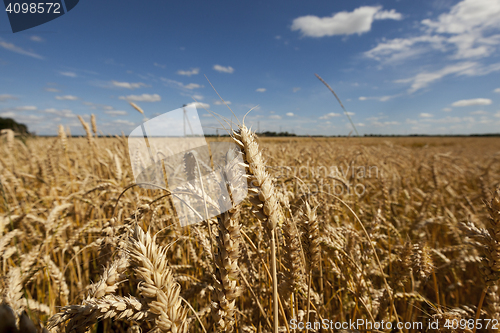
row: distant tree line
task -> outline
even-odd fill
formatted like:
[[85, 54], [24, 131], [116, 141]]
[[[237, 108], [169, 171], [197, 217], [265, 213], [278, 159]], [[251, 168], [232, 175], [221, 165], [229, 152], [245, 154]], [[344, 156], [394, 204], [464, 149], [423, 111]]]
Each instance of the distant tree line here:
[[[496, 137], [500, 136], [500, 133], [486, 133], [484, 134], [461, 134], [439, 135], [419, 134], [399, 135], [391, 134], [393, 135], [385, 134], [364, 134], [364, 137]], [[32, 135], [35, 133], [29, 133], [27, 125], [16, 122], [14, 119], [8, 118], [4, 118], [0, 117], [0, 130], [6, 129], [10, 129], [17, 133], [27, 135]], [[286, 132], [279, 132], [265, 131], [265, 132], [256, 133], [262, 137], [351, 137], [353, 136], [343, 135], [297, 135], [293, 133]], [[228, 137], [228, 134], [218, 135], [210, 134], [206, 134], [205, 137]], [[105, 135], [105, 137], [113, 137], [111, 136]]]
[[10, 129], [20, 134], [31, 134], [28, 130], [27, 126], [23, 124], [17, 123], [14, 119], [8, 118], [4, 118], [0, 117], [0, 130], [6, 129]]
[[295, 136], [297, 135], [292, 133], [286, 132], [276, 132], [267, 131], [263, 132], [257, 134], [260, 136], [269, 137], [286, 137]]
[[[406, 135], [394, 134], [364, 134], [363, 137], [499, 137], [500, 133], [487, 133], [483, 134], [410, 134]], [[284, 132], [271, 132], [267, 131], [265, 132], [257, 133], [258, 136], [265, 137], [337, 137], [342, 138], [353, 137], [357, 137], [350, 135], [297, 135], [292, 133]], [[218, 135], [210, 134], [206, 134], [205, 137], [229, 137], [229, 134]]]
[[500, 136], [500, 133], [487, 133], [483, 134], [417, 134], [399, 135], [391, 134], [393, 135], [383, 134], [366, 134], [363, 136], [368, 137], [496, 137]]
[[[277, 132], [265, 131], [267, 132], [263, 132], [257, 133], [258, 136], [265, 137], [294, 137], [298, 135], [292, 133], [286, 132]], [[226, 137], [230, 136], [228, 134], [220, 135], [207, 134], [204, 136], [209, 137], [215, 137], [219, 136], [222, 137]]]

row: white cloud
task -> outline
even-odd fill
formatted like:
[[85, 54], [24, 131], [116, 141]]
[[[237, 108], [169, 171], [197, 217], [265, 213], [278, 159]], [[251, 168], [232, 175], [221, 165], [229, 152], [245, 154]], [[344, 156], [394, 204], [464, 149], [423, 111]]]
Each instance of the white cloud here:
[[[218, 100], [214, 102], [214, 105], [225, 105], [224, 102], [220, 101], [221, 100]], [[231, 105], [231, 102], [229, 101], [225, 101], [225, 102], [227, 105]]]
[[78, 97], [71, 95], [66, 95], [64, 96], [56, 96], [55, 98], [58, 100], [78, 100]]
[[356, 114], [354, 112], [345, 112], [348, 114], [346, 115], [353, 116]]
[[341, 114], [331, 112], [331, 113], [326, 114], [318, 118], [321, 119], [329, 119], [329, 118], [341, 116]]
[[493, 91], [496, 93], [500, 93], [500, 88], [497, 88]]
[[126, 111], [114, 110], [108, 110], [110, 111], [105, 111], [105, 113], [113, 116], [127, 115], [128, 113]]
[[283, 118], [279, 115], [273, 115], [269, 116], [269, 119], [275, 119], [278, 120]]
[[70, 118], [75, 117], [75, 116], [72, 112], [72, 110], [66, 109], [58, 110], [54, 108], [51, 108], [43, 110], [47, 113], [54, 114], [61, 117]]
[[324, 37], [326, 36], [360, 34], [365, 33], [371, 30], [371, 26], [374, 20], [381, 19], [394, 19], [398, 20], [402, 18], [401, 14], [397, 13], [393, 10], [389, 11], [382, 11], [382, 6], [362, 6], [351, 12], [338, 12], [329, 17], [321, 17], [310, 15], [299, 17], [293, 20], [291, 28], [292, 31], [300, 30], [302, 36], [313, 37]]
[[167, 67], [165, 65], [159, 64], [155, 62], [153, 65], [157, 67], [159, 67], [164, 69]]
[[143, 94], [141, 95], [136, 95], [120, 96], [119, 99], [131, 101], [136, 102], [156, 102], [161, 101], [161, 99], [160, 95], [156, 94]]
[[293, 114], [295, 113], [289, 112], [285, 114], [287, 115], [286, 116], [292, 117], [296, 115]]
[[60, 92], [60, 90], [55, 88], [51, 88], [49, 87], [44, 89], [47, 91], [50, 92]]
[[435, 116], [429, 113], [420, 113], [419, 117], [424, 118], [431, 118]]
[[40, 120], [44, 118], [43, 116], [37, 115], [27, 115], [23, 117], [22, 118], [30, 120]]
[[70, 77], [74, 77], [73, 78], [77, 77], [77, 74], [73, 72], [60, 72], [58, 73], [64, 76]]
[[384, 102], [388, 101], [400, 95], [388, 95], [386, 96], [380, 96], [368, 97], [362, 96], [358, 98], [360, 101], [371, 100], [375, 100], [379, 101]]
[[179, 88], [183, 90], [191, 90], [203, 87], [204, 86], [194, 83], [190, 83], [186, 85], [178, 81], [173, 80], [165, 78], [162, 77], [161, 80], [176, 88]]
[[500, 111], [497, 111], [494, 116], [500, 118]]
[[453, 110], [451, 108], [445, 107], [447, 108], [443, 108], [442, 111], [446, 112], [450, 112]]
[[201, 108], [206, 109], [210, 108], [210, 105], [206, 103], [198, 102], [193, 102], [186, 105], [189, 106], [193, 106], [197, 108]]
[[230, 66], [225, 67], [217, 64], [213, 66], [213, 69], [219, 72], [228, 73], [230, 74], [234, 72], [234, 69]]
[[453, 107], [462, 107], [466, 106], [483, 105], [490, 105], [492, 104], [492, 100], [491, 99], [481, 98], [477, 98], [475, 99], [461, 100], [457, 101], [452, 104]]
[[30, 40], [33, 41], [37, 42], [41, 42], [46, 41], [43, 38], [39, 36], [34, 35], [30, 37]]
[[397, 121], [387, 121], [383, 123], [385, 127], [386, 126], [398, 125], [401, 124]]
[[266, 90], [266, 88], [260, 88], [256, 89], [256, 92], [265, 92]]
[[196, 89], [201, 87], [201, 85], [194, 83], [190, 83], [186, 85], [184, 85], [184, 88], [189, 89], [189, 90]]
[[[398, 125], [401, 124], [397, 121], [384, 121], [382, 122], [378, 120], [382, 118], [380, 117], [371, 117], [366, 119], [368, 121], [370, 121], [369, 126], [378, 127], [385, 127]], [[409, 120], [410, 119], [407, 119], [407, 123]], [[385, 118], [387, 117], [382, 117]]]
[[130, 89], [135, 89], [146, 86], [146, 84], [140, 82], [136, 83], [122, 82], [115, 81], [111, 81], [112, 85], [116, 87]]
[[21, 106], [19, 107], [15, 107], [14, 110], [21, 111], [32, 111], [37, 110], [37, 107], [35, 106]]
[[134, 125], [134, 123], [130, 121], [121, 119], [116, 119], [118, 120], [113, 120], [114, 123], [126, 125], [130, 126]]
[[182, 75], [187, 76], [195, 75], [199, 74], [199, 68], [192, 68], [189, 70], [178, 70], [177, 73], [178, 75]]
[[464, 59], [485, 57], [494, 54], [500, 44], [500, 35], [493, 33], [500, 28], [500, 2], [496, 0], [463, 0], [452, 7], [449, 12], [441, 14], [436, 20], [428, 19], [420, 21], [420, 27], [424, 35], [405, 38], [397, 38], [388, 41], [384, 40], [375, 47], [364, 54], [369, 57], [386, 62], [404, 59], [425, 52], [436, 50], [443, 52], [453, 51], [452, 58], [459, 59]]
[[445, 38], [441, 36], [425, 36], [421, 36], [408, 38], [397, 38], [390, 40], [383, 39], [377, 46], [364, 53], [366, 57], [381, 61], [388, 63], [391, 63], [413, 57], [433, 49], [445, 51], [443, 43], [445, 42]]
[[457, 34], [467, 32], [479, 28], [496, 28], [500, 27], [500, 23], [498, 19], [500, 12], [500, 2], [493, 0], [464, 0], [453, 6], [449, 13], [442, 14], [439, 16], [437, 21], [426, 19], [422, 21], [423, 24], [441, 33]]
[[384, 102], [389, 100], [397, 96], [398, 95], [390, 95], [392, 96], [387, 95], [389, 96], [385, 96], [377, 97], [377, 98], [379, 101]]
[[490, 114], [487, 111], [479, 110], [475, 111], [474, 111], [469, 114], [473, 115], [485, 115]]
[[413, 93], [428, 86], [430, 84], [446, 76], [454, 74], [458, 76], [465, 75], [469, 76], [484, 75], [484, 73], [488, 73], [496, 70], [500, 70], [500, 66], [497, 68], [491, 65], [487, 68], [481, 66], [476, 62], [463, 62], [452, 65], [449, 65], [439, 70], [432, 72], [422, 72], [411, 78], [405, 79], [396, 80], [395, 82], [400, 83], [411, 83], [411, 86], [408, 90], [409, 93]]
[[99, 104], [86, 101], [83, 101], [82, 104], [89, 106], [91, 109], [96, 110], [114, 110], [114, 107], [107, 105]]
[[453, 58], [460, 59], [472, 58], [481, 57], [486, 57], [493, 53], [496, 48], [494, 45], [498, 43], [498, 36], [488, 38], [479, 36], [479, 35], [472, 33], [463, 34], [451, 37], [448, 40], [449, 43], [453, 43], [457, 49], [456, 53]]
[[6, 94], [1, 94], [0, 97], [0, 102], [2, 102], [10, 99], [14, 100], [17, 99], [14, 95]]
[[390, 11], [379, 11], [374, 15], [374, 19], [377, 20], [391, 19], [394, 20], [400, 20], [403, 18], [402, 14], [396, 12], [395, 9], [391, 9]]
[[35, 106], [19, 106], [17, 107], [13, 107], [4, 109], [1, 111], [13, 112], [15, 115], [17, 112], [28, 111], [36, 111], [37, 109], [37, 107]]
[[0, 113], [0, 116], [5, 117], [9, 117], [11, 118], [16, 116], [16, 113], [15, 113], [11, 111], [7, 111], [9, 112], [4, 112]]
[[280, 40], [282, 37], [280, 35], [278, 35], [274, 37], [276, 38], [274, 39]]
[[0, 47], [13, 52], [24, 55], [39, 59], [43, 59], [45, 58], [33, 52], [29, 51], [26, 50], [11, 43], [5, 42], [4, 41], [0, 39]]
[[293, 93], [295, 93], [299, 91], [300, 90], [302, 89], [299, 87], [295, 87], [293, 88], [292, 89]]
[[447, 116], [447, 117], [439, 119], [436, 119], [428, 118], [421, 120], [429, 123], [446, 124], [452, 123], [469, 122], [474, 122], [474, 118], [470, 117], [463, 117], [465, 118]]

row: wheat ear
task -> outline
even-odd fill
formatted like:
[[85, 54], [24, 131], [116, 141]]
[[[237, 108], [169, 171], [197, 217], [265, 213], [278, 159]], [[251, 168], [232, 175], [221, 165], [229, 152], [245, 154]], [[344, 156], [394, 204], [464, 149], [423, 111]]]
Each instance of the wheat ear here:
[[188, 332], [187, 309], [181, 306], [182, 300], [180, 296], [180, 286], [174, 279], [171, 269], [168, 267], [167, 254], [168, 247], [163, 247], [156, 244], [156, 236], [151, 237], [149, 232], [146, 233], [135, 223], [133, 235], [128, 239], [127, 248], [130, 258], [131, 265], [135, 274], [139, 281], [137, 288], [140, 293], [147, 301], [151, 313], [154, 314], [156, 327], [163, 332], [181, 333]]
[[96, 118], [94, 114], [91, 114], [91, 124], [92, 132], [93, 132], [96, 137], [97, 135], [97, 131]]
[[67, 144], [68, 144], [67, 140], [67, 136], [65, 132], [64, 127], [61, 125], [59, 125], [58, 134], [61, 144], [63, 148], [64, 152], [67, 152]]
[[[487, 229], [478, 229], [473, 223], [469, 222], [467, 224], [462, 223], [461, 228], [465, 230], [468, 236], [476, 240], [476, 246], [482, 251], [483, 255], [481, 271], [486, 285], [483, 289], [477, 309], [475, 320], [479, 319], [481, 307], [487, 293], [488, 287], [495, 284], [500, 278], [500, 189], [497, 189], [491, 201], [487, 202], [487, 208], [490, 215], [487, 221]], [[473, 333], [477, 330], [475, 325]]]
[[148, 318], [150, 315], [146, 306], [139, 300], [134, 297], [124, 297], [112, 295], [107, 295], [102, 298], [90, 298], [83, 301], [81, 305], [72, 305], [63, 307], [61, 312], [51, 317], [48, 322], [47, 328], [52, 329], [60, 325], [69, 320], [66, 328], [66, 332], [70, 332], [83, 333], [87, 332], [88, 328], [100, 319], [113, 318], [119, 320], [142, 320]]
[[434, 269], [433, 261], [430, 252], [428, 245], [413, 244], [413, 252], [411, 256], [412, 264], [413, 271], [417, 274], [417, 277], [421, 280], [426, 280], [433, 271]]
[[308, 274], [307, 308], [307, 322], [309, 322], [310, 308], [310, 299], [312, 284], [312, 274], [313, 268], [319, 263], [320, 247], [320, 242], [318, 224], [317, 219], [316, 208], [312, 208], [306, 200], [305, 210], [303, 211], [304, 217], [302, 239], [303, 248], [305, 257], [306, 267]]
[[237, 298], [241, 292], [241, 288], [237, 286], [239, 271], [238, 265], [240, 237], [239, 208], [232, 208], [231, 210], [221, 214], [218, 219], [218, 236], [215, 238], [218, 246], [218, 251], [215, 257], [216, 270], [214, 275], [215, 287], [214, 293], [215, 297], [212, 306], [212, 316], [220, 328], [225, 332], [232, 332], [234, 323], [235, 303]]
[[92, 146], [93, 141], [92, 140], [92, 136], [90, 128], [88, 123], [80, 116], [78, 116], [79, 121], [81, 122], [82, 126], [84, 129], [87, 135], [87, 139], [90, 146]]
[[241, 292], [241, 287], [237, 286], [239, 273], [238, 260], [240, 256], [239, 248], [241, 235], [239, 219], [240, 215], [240, 208], [238, 204], [235, 204], [234, 199], [238, 189], [234, 189], [231, 185], [236, 183], [239, 177], [237, 159], [229, 163], [222, 171], [222, 176], [223, 180], [220, 185], [223, 194], [227, 189], [228, 197], [221, 196], [219, 204], [222, 208], [225, 202], [231, 202], [234, 207], [232, 207], [218, 216], [218, 235], [216, 238], [218, 249], [214, 259], [216, 267], [214, 277], [215, 286], [214, 293], [214, 302], [212, 302], [212, 316], [221, 330], [225, 332], [232, 332], [235, 320], [234, 316], [236, 309], [235, 305], [236, 299]]
[[302, 283], [303, 275], [303, 265], [300, 240], [299, 235], [292, 219], [289, 218], [284, 221], [283, 228], [284, 243], [283, 247], [284, 251], [283, 259], [283, 263], [287, 270], [285, 270], [283, 275], [284, 277], [279, 286], [279, 288], [285, 296], [284, 298], [288, 298], [290, 294], [297, 291]]
[[89, 298], [100, 298], [106, 295], [112, 294], [116, 292], [120, 283], [124, 281], [126, 277], [125, 273], [129, 265], [126, 255], [121, 255], [118, 259], [111, 263], [103, 273], [100, 279], [97, 283], [91, 285], [89, 289]]
[[24, 305], [22, 301], [23, 296], [22, 285], [22, 273], [20, 267], [12, 267], [9, 271], [6, 278], [6, 285], [2, 291], [2, 302], [10, 306], [14, 311], [18, 315], [20, 315], [24, 309]]
[[[490, 287], [487, 294], [488, 308], [488, 312], [489, 318], [493, 319], [500, 320], [500, 299], [499, 288], [497, 284], [494, 285]], [[493, 332], [493, 328], [491, 331]]]
[[238, 131], [233, 131], [233, 141], [242, 149], [244, 160], [248, 166], [248, 172], [249, 192], [254, 194], [250, 199], [253, 205], [257, 209], [253, 211], [259, 220], [265, 222], [267, 229], [271, 234], [271, 266], [273, 281], [273, 305], [274, 321], [273, 332], [278, 333], [279, 319], [278, 290], [276, 255], [276, 227], [281, 224], [283, 217], [274, 185], [270, 176], [265, 169], [265, 164], [263, 159], [254, 133], [248, 129], [245, 125], [240, 125]]

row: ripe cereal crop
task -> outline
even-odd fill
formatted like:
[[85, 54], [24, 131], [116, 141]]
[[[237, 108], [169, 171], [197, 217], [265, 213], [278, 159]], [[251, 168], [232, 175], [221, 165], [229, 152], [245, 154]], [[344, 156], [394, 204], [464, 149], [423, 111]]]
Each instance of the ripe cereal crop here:
[[[0, 296], [0, 332], [299, 332], [294, 323], [365, 321], [391, 323], [378, 332], [496, 332], [500, 326], [499, 278], [500, 274], [500, 141], [497, 137], [305, 138], [263, 138], [244, 125], [236, 126], [227, 137], [209, 138], [209, 142], [226, 141], [238, 145], [243, 163], [226, 165], [227, 178], [235, 177], [232, 167], [244, 167], [248, 184], [247, 198], [216, 217], [187, 226], [180, 226], [169, 190], [135, 187], [126, 136], [99, 137], [99, 124], [93, 115], [89, 124], [80, 118], [86, 137], [73, 137], [60, 125], [57, 137], [21, 137], [8, 130], [2, 133], [0, 151]], [[303, 329], [312, 332], [340, 332], [337, 328], [311, 326]], [[206, 185], [226, 187], [231, 201], [238, 190], [223, 183]], [[195, 176], [199, 173], [186, 157], [184, 168]], [[421, 323], [423, 329], [399, 327], [398, 323]], [[428, 327], [429, 321], [438, 323], [438, 327]]]

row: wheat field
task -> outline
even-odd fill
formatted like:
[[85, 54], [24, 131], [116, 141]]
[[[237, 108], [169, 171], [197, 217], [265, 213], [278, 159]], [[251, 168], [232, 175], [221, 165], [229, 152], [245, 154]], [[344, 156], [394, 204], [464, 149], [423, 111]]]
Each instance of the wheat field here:
[[[1, 137], [0, 172], [2, 203], [0, 207], [0, 296], [0, 332], [316, 332], [353, 332], [351, 322], [365, 323], [355, 330], [379, 332], [497, 332], [500, 318], [500, 190], [500, 138], [478, 138], [259, 138], [242, 124], [230, 137], [209, 139], [213, 141], [232, 141], [240, 147], [249, 186], [245, 200], [211, 219], [184, 227], [180, 225], [168, 190], [135, 187], [126, 137], [100, 138], [95, 120], [90, 125], [82, 120], [87, 137], [71, 137], [61, 125], [58, 137], [19, 137], [6, 130]], [[231, 199], [239, 189], [227, 186]], [[233, 165], [229, 164], [226, 171], [231, 178]]]

